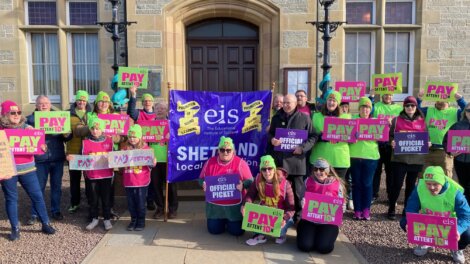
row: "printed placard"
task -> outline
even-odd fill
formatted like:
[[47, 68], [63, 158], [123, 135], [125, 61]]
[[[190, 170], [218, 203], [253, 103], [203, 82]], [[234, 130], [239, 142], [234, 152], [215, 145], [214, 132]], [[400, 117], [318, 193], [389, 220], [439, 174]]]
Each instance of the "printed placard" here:
[[40, 147], [45, 144], [45, 130], [29, 129], [5, 129], [6, 136], [7, 136], [9, 141], [9, 145], [14, 155], [23, 155], [40, 154], [44, 154], [44, 152]]
[[449, 130], [448, 132], [447, 149], [448, 153], [449, 152], [470, 153], [470, 130]]
[[291, 152], [298, 146], [299, 146], [305, 142], [308, 136], [307, 130], [276, 128], [275, 134], [275, 138], [280, 140], [281, 144], [279, 146], [275, 146], [274, 149], [276, 151]]
[[69, 166], [70, 170], [78, 170], [83, 171], [96, 170], [109, 169], [108, 160], [108, 154], [105, 154], [101, 155], [69, 155], [72, 156], [72, 160], [69, 161]]
[[339, 118], [335, 117], [325, 117], [323, 130], [322, 137], [323, 140], [341, 142], [346, 142], [353, 143], [357, 141], [356, 135], [357, 129], [357, 120]]
[[151, 149], [133, 149], [135, 150], [116, 151], [108, 152], [109, 168], [121, 168], [125, 167], [144, 166], [153, 166], [154, 156], [154, 151]]
[[118, 87], [123, 88], [129, 88], [133, 86], [136, 81], [140, 85], [136, 88], [145, 89], [146, 89], [148, 85], [148, 69], [144, 68], [124, 67], [119, 67], [118, 72]]
[[429, 81], [427, 82], [426, 83], [426, 88], [424, 92], [424, 95], [423, 100], [428, 101], [441, 101], [450, 102], [455, 101], [455, 95], [458, 90], [458, 83], [448, 82], [437, 82]]
[[34, 119], [36, 129], [44, 130], [46, 134], [63, 134], [71, 132], [70, 123], [70, 112], [66, 111], [36, 111], [34, 114], [35, 121]]
[[8, 139], [5, 132], [6, 131], [0, 130], [0, 169], [1, 167], [0, 176], [0, 180], [3, 180], [8, 179], [16, 175], [17, 175], [16, 167], [14, 159], [14, 157], [10, 148]]
[[224, 201], [229, 201], [238, 200], [238, 202], [233, 204], [239, 204], [241, 200], [241, 193], [236, 187], [239, 183], [241, 177], [237, 174], [226, 174], [228, 175], [209, 176], [205, 176], [204, 180], [206, 184], [206, 189], [205, 196], [207, 202]]
[[124, 114], [98, 114], [99, 118], [105, 121], [106, 125], [104, 132], [105, 135], [127, 135], [130, 125], [130, 120], [128, 115]]
[[402, 74], [401, 72], [399, 73], [377, 74], [372, 75], [372, 89], [374, 89], [376, 94], [397, 94], [402, 93]]
[[343, 211], [342, 206], [344, 202], [343, 198], [324, 195], [310, 192], [305, 192], [305, 203], [304, 207], [302, 211], [302, 219], [312, 222], [316, 223], [325, 224], [330, 224], [338, 226], [341, 226], [342, 224]]
[[389, 135], [390, 125], [388, 119], [364, 118], [358, 119], [358, 133], [357, 138], [358, 140], [379, 141], [389, 141]]
[[453, 250], [458, 250], [458, 241], [457, 220], [456, 218], [410, 213], [406, 213], [408, 227], [407, 232], [408, 242], [413, 244], [430, 246]]
[[279, 237], [280, 235], [282, 221], [283, 219], [284, 211], [280, 209], [249, 203], [245, 203], [245, 213], [243, 218], [242, 227], [243, 230], [269, 235], [275, 237]]
[[365, 96], [366, 82], [362, 81], [337, 81], [339, 82], [335, 82], [335, 90], [341, 93], [342, 97], [342, 102], [358, 102], [361, 97]]
[[407, 154], [427, 154], [429, 151], [429, 147], [428, 143], [429, 139], [429, 135], [428, 132], [396, 132], [394, 138], [395, 142], [394, 155]]
[[146, 121], [139, 121], [138, 124], [142, 127], [142, 131], [143, 135], [142, 139], [147, 142], [151, 142], [164, 143], [169, 141], [169, 124], [168, 120], [148, 120]]

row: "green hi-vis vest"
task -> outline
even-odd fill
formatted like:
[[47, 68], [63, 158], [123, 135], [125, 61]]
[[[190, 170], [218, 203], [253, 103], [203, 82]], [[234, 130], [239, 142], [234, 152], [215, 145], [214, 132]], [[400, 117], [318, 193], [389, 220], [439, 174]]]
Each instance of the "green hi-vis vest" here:
[[[309, 159], [310, 163], [313, 164], [315, 160], [319, 158], [323, 158], [327, 160], [332, 167], [337, 168], [350, 168], [350, 163], [349, 148], [348, 143], [344, 142], [338, 142], [333, 144], [329, 142], [316, 142]], [[312, 118], [312, 122], [315, 129], [317, 132], [323, 131], [324, 123], [324, 118], [325, 118], [321, 112], [315, 112]], [[338, 118], [350, 119], [348, 114], [341, 114]]]
[[392, 119], [400, 114], [400, 113], [403, 109], [403, 106], [400, 104], [384, 104], [383, 102], [379, 102], [374, 104], [374, 111], [372, 117], [376, 118], [387, 119]]
[[168, 145], [166, 144], [160, 145], [162, 144], [156, 143], [150, 143], [149, 146], [150, 147], [154, 150], [154, 155], [157, 160], [157, 163], [166, 163], [167, 161], [168, 156], [167, 153], [168, 149]]
[[422, 178], [418, 183], [417, 190], [420, 202], [422, 214], [434, 215], [446, 217], [456, 217], [455, 208], [455, 199], [457, 191], [459, 190], [463, 192], [463, 188], [452, 180], [448, 180], [448, 186], [447, 190], [443, 193], [433, 196], [427, 188], [425, 182]]
[[428, 107], [425, 121], [428, 129], [430, 140], [433, 144], [441, 145], [444, 137], [446, 133], [451, 126], [458, 121], [457, 115], [458, 109], [451, 107], [443, 110], [439, 110], [434, 107]]
[[[359, 140], [355, 143], [349, 144], [349, 150], [351, 159], [352, 158], [357, 158], [374, 160], [378, 160], [380, 157], [377, 141]], [[357, 114], [352, 117], [352, 119], [357, 119], [361, 117]]]

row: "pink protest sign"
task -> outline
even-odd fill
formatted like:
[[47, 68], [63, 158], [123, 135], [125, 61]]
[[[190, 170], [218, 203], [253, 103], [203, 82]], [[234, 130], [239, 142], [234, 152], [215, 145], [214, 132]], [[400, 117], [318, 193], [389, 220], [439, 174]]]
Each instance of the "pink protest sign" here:
[[447, 151], [449, 152], [470, 153], [470, 130], [449, 130], [448, 133]]
[[342, 221], [343, 213], [342, 206], [344, 199], [342, 198], [329, 196], [310, 192], [305, 192], [305, 203], [304, 207], [302, 211], [302, 219], [312, 222], [317, 223], [326, 224], [330, 224], [338, 226], [342, 226]]
[[144, 141], [149, 142], [165, 143], [169, 141], [169, 125], [168, 120], [147, 120], [145, 121], [139, 121], [138, 124], [142, 127], [143, 139]]
[[323, 140], [332, 141], [353, 143], [357, 141], [356, 135], [357, 129], [357, 120], [346, 119], [334, 117], [325, 117], [324, 122], [322, 137]]
[[453, 218], [421, 214], [407, 213], [407, 226], [408, 224], [407, 232], [408, 242], [414, 244], [443, 248], [457, 251], [458, 245], [457, 219]]
[[366, 82], [362, 81], [339, 81], [335, 83], [335, 90], [341, 93], [342, 97], [342, 102], [358, 102], [360, 98], [361, 97], [365, 96], [365, 94]]
[[44, 154], [43, 149], [42, 151], [41, 146], [45, 144], [45, 130], [29, 129], [24, 130], [22, 129], [6, 129], [5, 132], [7, 136], [9, 141], [10, 147], [14, 155], [23, 155], [40, 154]]
[[384, 141], [389, 141], [389, 132], [390, 128], [389, 123], [387, 119], [383, 119], [369, 118], [367, 119], [363, 118], [358, 119], [358, 131], [357, 140]]
[[99, 114], [98, 116], [99, 118], [104, 120], [106, 124], [105, 131], [104, 129], [104, 134], [109, 135], [127, 135], [128, 129], [129, 131], [130, 123], [129, 116], [124, 114]]

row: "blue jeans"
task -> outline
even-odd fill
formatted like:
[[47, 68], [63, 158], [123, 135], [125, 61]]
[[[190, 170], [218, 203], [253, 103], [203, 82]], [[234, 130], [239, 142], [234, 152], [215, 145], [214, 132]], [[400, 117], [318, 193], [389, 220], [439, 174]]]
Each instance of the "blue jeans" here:
[[131, 216], [131, 220], [136, 220], [137, 226], [142, 228], [145, 222], [146, 210], [146, 206], [145, 206], [147, 194], [147, 186], [143, 187], [126, 187], [125, 189], [127, 197], [128, 207], [129, 212]]
[[209, 233], [214, 234], [221, 234], [225, 232], [226, 231], [232, 235], [236, 236], [240, 236], [243, 235], [244, 231], [241, 227], [242, 223], [242, 221], [228, 221], [230, 220], [223, 218], [225, 219], [207, 219], [207, 226]]
[[[45, 189], [47, 182], [49, 174], [50, 174], [50, 181], [51, 213], [56, 213], [60, 212], [61, 197], [62, 191], [61, 189], [62, 185], [62, 181], [64, 166], [64, 161], [58, 161], [54, 162], [36, 163], [37, 171], [37, 176], [40, 188], [44, 197], [45, 197]], [[31, 216], [37, 216], [36, 211], [32, 208]]]
[[280, 235], [281, 237], [286, 235], [287, 232], [290, 227], [294, 225], [294, 222], [292, 218], [291, 217], [281, 229]]
[[42, 193], [39, 186], [38, 180], [36, 174], [36, 170], [22, 175], [15, 176], [10, 179], [1, 181], [2, 189], [4, 193], [6, 210], [12, 229], [16, 229], [19, 227], [18, 214], [18, 197], [17, 182], [19, 181], [22, 186], [30, 198], [32, 203], [32, 206], [36, 212], [37, 210], [40, 221], [44, 224], [48, 224], [49, 220], [45, 204]]
[[365, 209], [370, 209], [372, 199], [373, 185], [373, 179], [377, 165], [378, 161], [376, 160], [367, 159], [351, 158], [351, 165], [350, 169], [353, 183], [352, 189], [353, 195], [354, 210], [362, 212]]

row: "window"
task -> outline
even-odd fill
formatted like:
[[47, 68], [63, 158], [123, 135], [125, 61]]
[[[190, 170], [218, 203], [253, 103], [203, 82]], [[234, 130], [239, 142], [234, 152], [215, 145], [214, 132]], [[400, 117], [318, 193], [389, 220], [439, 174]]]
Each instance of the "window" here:
[[285, 68], [284, 71], [284, 92], [287, 94], [294, 94], [298, 90], [302, 90], [306, 91], [308, 97], [310, 94], [310, 84], [311, 68]]
[[373, 72], [373, 61], [375, 60], [373, 55], [375, 49], [373, 37], [373, 33], [365, 32], [355, 32], [351, 33], [346, 33], [345, 66], [345, 81], [365, 81], [367, 85], [366, 88], [366, 93], [369, 93], [370, 89], [370, 82], [371, 76]]
[[400, 0], [393, 1], [386, 1], [386, 5], [385, 24], [414, 24], [414, 18], [415, 20], [414, 11], [415, 7], [414, 6], [414, 1], [406, 0], [408, 1]]
[[28, 1], [26, 7], [26, 19], [28, 25], [57, 25], [57, 10], [55, 1]]
[[412, 62], [413, 60], [412, 56], [414, 47], [412, 44], [412, 33], [408, 32], [386, 32], [385, 37], [385, 43], [384, 66], [385, 73], [402, 72], [403, 92], [405, 94], [411, 93], [409, 87], [412, 87], [412, 78], [413, 66]]
[[69, 39], [69, 51], [69, 60], [71, 64], [70, 70], [72, 71], [70, 75], [71, 89], [72, 89], [70, 99], [74, 98], [77, 90], [86, 90], [91, 95], [96, 95], [100, 90], [100, 63], [99, 42], [97, 33], [72, 33]]
[[137, 98], [141, 98], [144, 93], [149, 93], [153, 95], [155, 97], [159, 97], [161, 96], [162, 72], [161, 68], [157, 69], [149, 69], [148, 74], [149, 74], [148, 79], [148, 85], [147, 89], [138, 89], [137, 92]]
[[68, 5], [68, 25], [95, 25], [97, 21], [97, 2], [91, 1], [70, 1]]
[[348, 0], [346, 4], [346, 19], [349, 24], [375, 24], [374, 13], [374, 0]]
[[52, 101], [58, 102], [60, 94], [60, 75], [59, 52], [57, 34], [49, 33], [31, 33], [29, 37], [30, 46], [31, 70], [32, 74], [31, 81], [33, 101], [39, 95], [48, 95]]

